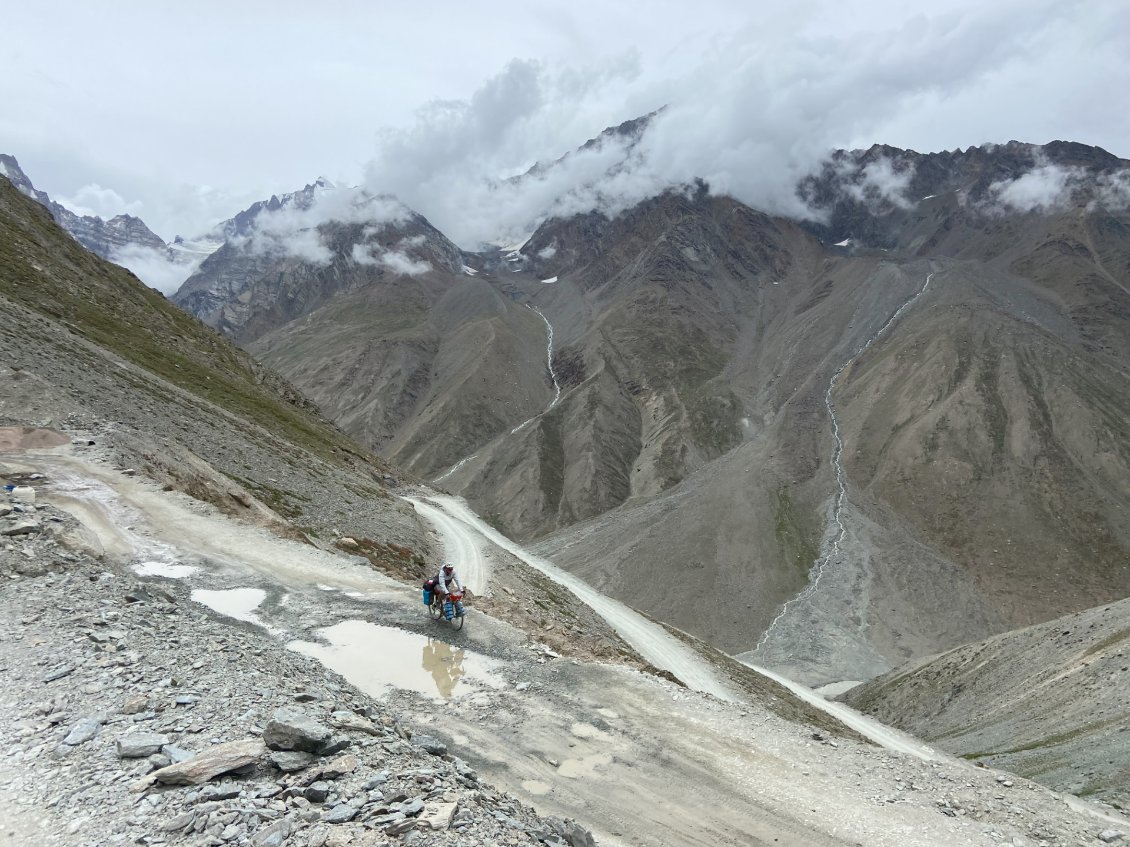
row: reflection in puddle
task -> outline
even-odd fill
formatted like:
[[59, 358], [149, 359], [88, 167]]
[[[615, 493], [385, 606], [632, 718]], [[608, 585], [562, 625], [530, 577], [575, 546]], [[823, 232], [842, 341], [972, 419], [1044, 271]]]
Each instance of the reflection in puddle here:
[[229, 617], [258, 624], [263, 624], [253, 612], [266, 598], [266, 592], [260, 589], [242, 588], [226, 590], [208, 590], [198, 589], [191, 592], [191, 599]]
[[177, 565], [154, 561], [148, 561], [135, 564], [131, 567], [134, 572], [142, 576], [159, 576], [174, 579], [183, 579], [196, 572], [199, 568], [187, 565]]
[[430, 639], [423, 647], [421, 666], [432, 675], [436, 688], [445, 699], [450, 699], [457, 683], [464, 675], [463, 664], [465, 651], [461, 648], [454, 648], [445, 642]]
[[314, 657], [369, 695], [380, 697], [393, 688], [408, 689], [436, 699], [449, 699], [459, 692], [463, 679], [475, 679], [496, 684], [491, 672], [495, 661], [479, 654], [413, 633], [356, 620], [348, 620], [318, 631], [328, 644], [294, 641], [287, 645], [289, 649]]

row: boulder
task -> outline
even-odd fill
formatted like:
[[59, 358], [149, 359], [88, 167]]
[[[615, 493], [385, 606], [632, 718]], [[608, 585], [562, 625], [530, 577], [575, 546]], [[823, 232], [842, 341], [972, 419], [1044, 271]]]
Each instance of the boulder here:
[[168, 757], [171, 763], [179, 763], [187, 761], [193, 758], [195, 754], [188, 750], [170, 744], [162, 747], [161, 752]]
[[338, 804], [325, 815], [324, 820], [327, 823], [335, 824], [348, 823], [357, 813], [357, 809], [353, 806], [346, 804]]
[[315, 758], [313, 754], [301, 751], [275, 751], [268, 756], [268, 761], [281, 771], [286, 773], [298, 771], [306, 768], [314, 762]]
[[347, 731], [356, 731], [375, 736], [383, 735], [383, 731], [370, 721], [351, 712], [345, 711], [337, 711], [331, 714], [330, 722], [335, 728]]
[[322, 753], [332, 734], [330, 729], [301, 710], [291, 707], [278, 708], [263, 732], [263, 740], [270, 749], [280, 751], [303, 751], [311, 753]]
[[452, 802], [450, 803], [441, 803], [427, 807], [420, 817], [420, 826], [429, 828], [438, 831], [444, 831], [450, 828], [458, 807], [458, 803]]
[[118, 739], [116, 743], [116, 750], [119, 758], [144, 758], [159, 753], [165, 745], [169, 744], [169, 737], [151, 732], [139, 732], [130, 734]]
[[442, 756], [447, 754], [447, 748], [445, 744], [435, 737], [427, 735], [417, 735], [412, 738], [412, 744], [435, 756]]
[[16, 486], [11, 492], [11, 497], [13, 501], [29, 504], [34, 504], [36, 500], [36, 494], [35, 489], [30, 486]]
[[284, 819], [271, 824], [255, 833], [250, 840], [251, 847], [281, 847], [291, 832], [291, 821]]
[[321, 777], [325, 779], [336, 779], [342, 776], [353, 772], [360, 766], [357, 758], [349, 753], [338, 757], [321, 767], [320, 772]]
[[304, 789], [303, 796], [306, 800], [312, 803], [323, 803], [328, 797], [331, 790], [329, 783], [322, 781], [317, 781]]

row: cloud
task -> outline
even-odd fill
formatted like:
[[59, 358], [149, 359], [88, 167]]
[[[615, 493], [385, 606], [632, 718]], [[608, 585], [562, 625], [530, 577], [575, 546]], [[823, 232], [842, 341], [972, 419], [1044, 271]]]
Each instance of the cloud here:
[[428, 262], [414, 260], [406, 254], [398, 251], [390, 251], [380, 254], [379, 259], [380, 263], [396, 274], [415, 276], [431, 271], [432, 267]]
[[119, 193], [111, 188], [106, 188], [96, 183], [91, 183], [83, 186], [71, 196], [61, 196], [54, 199], [69, 210], [80, 216], [94, 216], [109, 219], [120, 214], [139, 216], [143, 205], [140, 201], [127, 202]]
[[1088, 208], [1092, 210], [1097, 207], [1101, 207], [1111, 211], [1123, 211], [1130, 207], [1130, 169], [1124, 169], [1107, 174], [1101, 175], [1098, 180], [1095, 195]]
[[883, 157], [866, 165], [857, 175], [856, 181], [845, 186], [845, 191], [859, 201], [879, 207], [884, 201], [904, 209], [910, 208], [915, 204], [905, 195], [915, 171], [911, 166], [898, 169], [890, 159]]
[[[884, 29], [836, 31], [799, 27], [786, 38], [767, 38], [759, 24], [718, 39], [694, 61], [680, 57], [677, 77], [644, 76], [629, 53], [603, 66], [562, 72], [532, 61], [513, 61], [466, 100], [434, 101], [421, 110], [410, 127], [383, 132], [365, 177], [369, 190], [392, 192], [464, 247], [521, 241], [544, 217], [596, 210], [612, 215], [662, 191], [704, 179], [714, 193], [729, 195], [768, 212], [802, 218], [819, 216], [796, 195], [797, 182], [818, 168], [834, 148], [901, 142], [886, 134], [890, 128], [940, 138], [930, 149], [942, 149], [949, 138], [982, 144], [985, 132], [1013, 133], [995, 113], [1009, 111], [997, 98], [1014, 94], [1018, 86], [1047, 84], [1055, 92], [1064, 67], [1079, 60], [1078, 45], [1092, 44], [1091, 70], [1098, 75], [1119, 51], [1109, 27], [1123, 14], [1114, 3], [1103, 3], [1090, 12], [1048, 0], [1007, 0], [899, 19]], [[536, 162], [551, 162], [593, 135], [593, 118], [616, 114], [606, 125], [662, 107], [641, 140], [608, 138], [518, 180], [508, 179]], [[881, 162], [868, 166], [855, 185], [861, 196], [906, 205], [903, 191], [911, 175]], [[576, 112], [587, 118], [590, 128], [577, 132]], [[1016, 187], [1016, 203], [1027, 189], [1034, 185]]]
[[334, 253], [322, 240], [318, 227], [330, 222], [366, 224], [365, 233], [370, 235], [387, 226], [407, 222], [413, 213], [402, 204], [388, 196], [374, 196], [362, 190], [329, 185], [324, 188], [318, 186], [309, 194], [309, 201], [300, 201], [297, 195], [291, 195], [281, 208], [263, 211], [254, 219], [250, 235], [232, 240], [253, 254], [296, 258], [317, 265], [328, 265], [333, 259]]
[[1044, 163], [1014, 179], [994, 182], [987, 188], [988, 203], [992, 206], [1022, 212], [1042, 210], [1065, 206], [1070, 200], [1072, 184], [1080, 182], [1083, 174], [1079, 169]]
[[1034, 168], [1015, 178], [996, 181], [990, 185], [976, 208], [983, 213], [993, 215], [1015, 212], [1023, 213], [1061, 211], [1084, 202], [1088, 209], [1104, 208], [1113, 211], [1120, 211], [1130, 207], [1130, 170], [1125, 169], [1093, 176], [1080, 167], [1063, 166], [1048, 162], [1042, 154], [1038, 154]]
[[351, 257], [357, 264], [369, 266], [383, 266], [395, 274], [410, 276], [418, 276], [433, 270], [432, 265], [427, 261], [414, 259], [405, 252], [406, 248], [422, 246], [426, 239], [421, 235], [402, 239], [391, 249], [387, 249], [378, 244], [354, 244], [351, 251]]
[[175, 292], [188, 277], [197, 269], [203, 257], [189, 261], [174, 261], [166, 251], [138, 245], [128, 245], [114, 251], [110, 260], [130, 270], [143, 282], [167, 295]]

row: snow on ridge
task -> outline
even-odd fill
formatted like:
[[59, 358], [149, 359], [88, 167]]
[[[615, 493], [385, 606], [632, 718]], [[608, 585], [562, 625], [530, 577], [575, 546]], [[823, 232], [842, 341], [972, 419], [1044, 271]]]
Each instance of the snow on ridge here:
[[540, 280], [544, 284], [550, 284], [558, 282], [558, 276], [554, 276], [549, 278]]
[[832, 246], [843, 247], [847, 247], [852, 243], [852, 239], [847, 238], [842, 241], [836, 243]]
[[470, 276], [474, 276], [478, 274], [478, 270], [474, 268], [467, 265], [462, 265], [462, 271], [463, 273]]

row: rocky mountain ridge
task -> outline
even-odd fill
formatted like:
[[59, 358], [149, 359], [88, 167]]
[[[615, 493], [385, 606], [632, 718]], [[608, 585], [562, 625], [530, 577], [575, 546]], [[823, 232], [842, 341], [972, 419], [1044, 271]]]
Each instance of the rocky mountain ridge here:
[[162, 251], [166, 249], [165, 242], [148, 228], [140, 218], [126, 214], [120, 214], [107, 221], [97, 216], [78, 215], [50, 198], [45, 192], [36, 189], [12, 155], [0, 154], [0, 176], [4, 176], [20, 191], [40, 203], [49, 210], [53, 218], [82, 245], [103, 258], [113, 261], [114, 256], [122, 249], [128, 247], [139, 247]]

